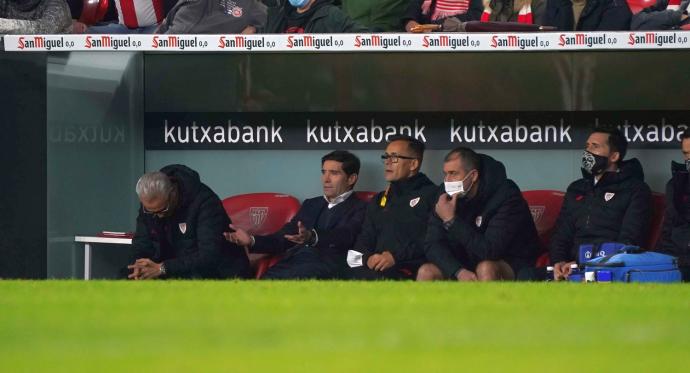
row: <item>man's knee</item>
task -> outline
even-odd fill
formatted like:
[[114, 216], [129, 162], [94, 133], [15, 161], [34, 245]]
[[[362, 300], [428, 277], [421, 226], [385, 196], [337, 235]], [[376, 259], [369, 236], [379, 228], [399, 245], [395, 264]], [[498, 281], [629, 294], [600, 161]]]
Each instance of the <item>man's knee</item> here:
[[476, 274], [479, 281], [492, 281], [509, 280], [513, 280], [515, 277], [512, 270], [508, 264], [501, 260], [497, 261], [492, 261], [486, 260], [479, 263], [476, 268]]
[[443, 279], [443, 275], [440, 269], [435, 265], [431, 263], [424, 263], [418, 270], [416, 280], [419, 281], [428, 281], [439, 280]]

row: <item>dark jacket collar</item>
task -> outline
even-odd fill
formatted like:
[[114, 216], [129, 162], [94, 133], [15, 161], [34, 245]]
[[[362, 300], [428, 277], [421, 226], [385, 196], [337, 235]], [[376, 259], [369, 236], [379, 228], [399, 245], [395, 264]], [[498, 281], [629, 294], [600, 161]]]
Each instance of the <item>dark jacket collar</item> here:
[[407, 179], [391, 182], [390, 190], [393, 194], [400, 195], [405, 194], [418, 189], [426, 185], [433, 184], [429, 178], [423, 173], [420, 172]]
[[[627, 181], [636, 179], [640, 181], [644, 181], [644, 174], [640, 161], [633, 157], [632, 159], [621, 162], [619, 169], [615, 172], [605, 172], [604, 174], [597, 183], [595, 187], [603, 187], [623, 183]], [[583, 178], [593, 183], [594, 176], [582, 170]]]

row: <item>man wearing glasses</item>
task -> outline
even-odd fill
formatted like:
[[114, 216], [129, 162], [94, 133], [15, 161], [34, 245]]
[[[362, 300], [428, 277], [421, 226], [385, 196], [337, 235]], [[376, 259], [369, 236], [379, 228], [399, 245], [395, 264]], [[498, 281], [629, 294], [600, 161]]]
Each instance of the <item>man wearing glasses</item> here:
[[407, 136], [398, 136], [390, 139], [382, 158], [384, 165], [384, 177], [389, 184], [386, 190], [376, 195], [368, 206], [362, 230], [348, 258], [348, 264], [352, 267], [349, 274], [352, 278], [369, 280], [414, 278], [417, 270], [425, 260], [423, 245], [429, 214], [434, 206], [437, 187], [427, 176], [420, 172], [425, 146], [421, 141]]
[[142, 206], [137, 219], [137, 227], [133, 242], [132, 264], [128, 266], [130, 279], [141, 280], [160, 278], [217, 278], [246, 277], [249, 273], [249, 265], [245, 251], [226, 241], [222, 235], [230, 221], [217, 195], [207, 186], [201, 182], [197, 172], [183, 165], [169, 165], [156, 172], [150, 172], [143, 175], [136, 184], [136, 191]]

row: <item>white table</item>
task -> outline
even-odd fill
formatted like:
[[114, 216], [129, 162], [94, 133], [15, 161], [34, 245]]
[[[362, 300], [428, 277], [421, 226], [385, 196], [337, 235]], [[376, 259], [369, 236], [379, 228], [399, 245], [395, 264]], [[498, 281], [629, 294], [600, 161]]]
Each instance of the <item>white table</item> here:
[[132, 245], [132, 238], [103, 237], [93, 236], [75, 236], [74, 241], [77, 242], [84, 243], [84, 280], [90, 280], [91, 278], [92, 247], [92, 244], [109, 244]]

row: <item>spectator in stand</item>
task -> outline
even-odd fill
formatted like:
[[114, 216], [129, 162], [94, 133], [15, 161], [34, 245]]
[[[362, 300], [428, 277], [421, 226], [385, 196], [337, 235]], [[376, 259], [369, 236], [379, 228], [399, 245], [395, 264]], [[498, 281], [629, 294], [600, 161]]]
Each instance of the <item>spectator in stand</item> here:
[[114, 0], [118, 16], [118, 22], [98, 24], [91, 26], [86, 29], [86, 33], [97, 34], [153, 34], [163, 20], [167, 12], [178, 1], [174, 0]]
[[670, 0], [657, 0], [655, 5], [644, 9], [632, 16], [631, 30], [668, 30], [679, 29], [685, 25], [690, 24], [688, 17], [688, 7], [690, 1]]
[[480, 20], [484, 22], [494, 21], [507, 22], [515, 22], [525, 24], [533, 24], [542, 25], [544, 22], [544, 18], [546, 7], [546, 0], [483, 0], [483, 12]]
[[193, 1], [181, 1], [170, 10], [156, 33], [176, 34], [253, 34], [266, 23], [266, 5], [256, 0], [195, 0]]
[[282, 0], [278, 6], [268, 8], [267, 25], [261, 29], [261, 33], [270, 34], [295, 33], [345, 33], [366, 32], [368, 29], [354, 21], [335, 4], [333, 0]]
[[417, 26], [427, 24], [435, 24], [442, 28], [443, 31], [462, 31], [461, 24], [463, 22], [480, 20], [482, 14], [483, 8], [482, 0], [411, 0], [406, 13], [403, 17], [403, 24], [406, 32], [414, 32]]
[[403, 28], [402, 19], [408, 7], [409, 0], [342, 0], [342, 10], [346, 13], [355, 21], [367, 27], [374, 32], [390, 32], [401, 31]]
[[69, 7], [65, 0], [0, 0], [0, 36], [7, 34], [51, 34], [70, 33], [72, 24]]
[[[102, 0], [95, 1], [93, 0], [67, 0], [73, 20], [72, 33], [79, 34], [85, 33], [88, 27], [98, 22], [108, 23], [113, 22], [117, 22], [118, 18], [117, 11], [114, 1]], [[85, 13], [95, 16], [98, 12], [98, 8], [105, 2], [107, 2], [108, 7], [102, 18], [98, 19], [90, 19], [84, 16]]]
[[559, 31], [604, 31], [629, 30], [632, 15], [626, 0], [547, 0], [546, 13], [544, 21], [544, 25], [556, 27]]

